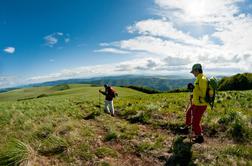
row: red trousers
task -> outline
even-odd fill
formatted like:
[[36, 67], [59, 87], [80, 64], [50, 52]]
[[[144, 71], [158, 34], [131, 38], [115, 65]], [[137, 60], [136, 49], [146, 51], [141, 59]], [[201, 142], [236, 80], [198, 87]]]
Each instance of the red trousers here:
[[191, 105], [191, 107], [187, 110], [186, 115], [186, 125], [188, 125], [188, 126], [192, 125], [193, 130], [196, 135], [200, 135], [202, 133], [202, 129], [200, 123], [202, 117], [207, 107], [208, 106], [199, 106]]

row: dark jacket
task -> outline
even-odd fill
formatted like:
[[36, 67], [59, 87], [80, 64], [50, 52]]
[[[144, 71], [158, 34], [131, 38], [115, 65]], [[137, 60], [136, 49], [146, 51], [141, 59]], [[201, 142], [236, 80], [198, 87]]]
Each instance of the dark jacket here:
[[100, 91], [103, 95], [107, 96], [105, 98], [105, 100], [110, 101], [112, 101], [115, 96], [115, 92], [111, 87], [107, 87], [105, 91], [106, 92]]

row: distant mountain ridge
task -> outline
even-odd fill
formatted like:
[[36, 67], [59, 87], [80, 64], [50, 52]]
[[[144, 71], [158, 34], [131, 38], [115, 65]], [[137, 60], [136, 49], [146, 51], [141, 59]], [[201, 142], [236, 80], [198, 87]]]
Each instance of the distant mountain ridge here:
[[90, 84], [99, 85], [108, 84], [114, 86], [130, 86], [147, 87], [160, 91], [167, 91], [186, 87], [187, 83], [189, 82], [193, 82], [193, 79], [189, 77], [172, 75], [164, 76], [152, 76], [130, 75], [123, 75], [121, 76], [117, 76], [95, 77], [93, 78], [75, 79], [59, 80], [40, 83], [31, 84], [18, 87], [14, 88], [11, 88], [1, 89], [0, 92], [4, 92], [9, 91], [15, 89], [29, 87], [30, 87], [53, 86], [63, 84]]
[[108, 84], [114, 86], [132, 86], [147, 87], [161, 91], [166, 91], [174, 89], [181, 88], [186, 86], [188, 82], [192, 82], [194, 80], [193, 79], [181, 77], [179, 76], [150, 76], [130, 75], [125, 75], [121, 76], [116, 76], [98, 77], [87, 79], [75, 79], [63, 80], [48, 82], [37, 84], [32, 85], [35, 86], [52, 86], [62, 84], [66, 84], [81, 83], [99, 85]]

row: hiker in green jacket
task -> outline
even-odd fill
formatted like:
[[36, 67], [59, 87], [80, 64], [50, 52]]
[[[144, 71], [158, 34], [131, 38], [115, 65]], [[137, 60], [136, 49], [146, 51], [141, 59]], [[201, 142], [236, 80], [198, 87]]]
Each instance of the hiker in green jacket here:
[[99, 90], [99, 92], [103, 94], [105, 97], [105, 112], [109, 113], [113, 116], [114, 116], [114, 112], [113, 97], [114, 99], [117, 95], [117, 94], [114, 89], [110, 86], [109, 86], [106, 84], [104, 85], [105, 91], [103, 91]]

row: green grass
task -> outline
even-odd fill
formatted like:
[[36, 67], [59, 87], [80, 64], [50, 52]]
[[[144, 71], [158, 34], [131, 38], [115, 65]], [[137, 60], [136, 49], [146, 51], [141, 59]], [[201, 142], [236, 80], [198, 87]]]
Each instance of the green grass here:
[[30, 158], [33, 154], [34, 153], [30, 146], [24, 143], [19, 140], [15, 139], [11, 140], [13, 141], [8, 142], [8, 144], [3, 147], [0, 152], [0, 165], [10, 166], [15, 165], [19, 165], [24, 164], [26, 165], [29, 161], [29, 156]]
[[[106, 163], [112, 165], [116, 165], [116, 161], [123, 163], [127, 157], [127, 161], [140, 165], [148, 165], [148, 162], [155, 162], [156, 165], [163, 165], [167, 162], [157, 158], [170, 151], [168, 150], [176, 145], [172, 142], [176, 137], [176, 130], [184, 123], [185, 109], [188, 102], [189, 93], [169, 93], [147, 94], [131, 89], [120, 87], [115, 87], [120, 96], [114, 100], [116, 117], [112, 117], [103, 111], [104, 102], [104, 96], [100, 95], [100, 102], [98, 90], [104, 88], [95, 86], [80, 84], [73, 84], [61, 89], [63, 87], [45, 87], [20, 89], [4, 93], [0, 93], [0, 145], [1, 153], [0, 162], [4, 163], [8, 162], [16, 164], [26, 162], [33, 162], [33, 165], [41, 165], [38, 163], [45, 163], [49, 164], [55, 163], [59, 165], [80, 165], [80, 163], [85, 165]], [[193, 145], [191, 150], [192, 154], [191, 163], [194, 162], [200, 165], [221, 165], [235, 161], [242, 166], [243, 161], [247, 165], [251, 164], [252, 160], [250, 156], [251, 152], [251, 146], [252, 106], [251, 102], [252, 96], [252, 91], [227, 91], [218, 93], [214, 110], [207, 109], [202, 120], [204, 132], [207, 140], [202, 147]], [[178, 153], [174, 150], [168, 153], [171, 155]], [[17, 140], [16, 143], [8, 142], [13, 139]], [[35, 154], [37, 160], [32, 160]], [[209, 155], [214, 158], [209, 160]], [[223, 146], [228, 144], [227, 148]], [[189, 142], [186, 138], [185, 142]]]
[[108, 147], [99, 147], [96, 151], [95, 153], [97, 157], [102, 158], [107, 157], [105, 156], [113, 157], [117, 157], [117, 155], [116, 151], [115, 151], [112, 149]]

